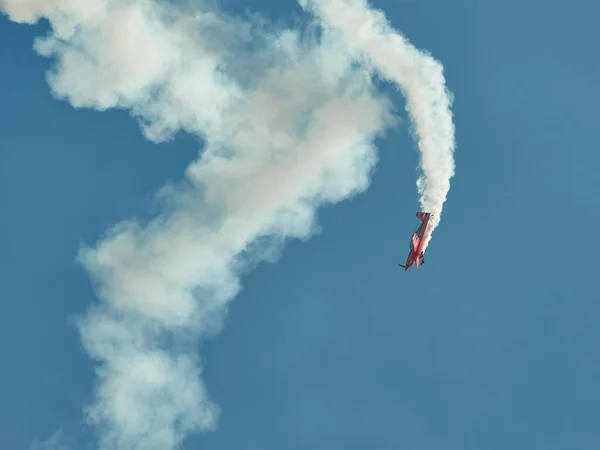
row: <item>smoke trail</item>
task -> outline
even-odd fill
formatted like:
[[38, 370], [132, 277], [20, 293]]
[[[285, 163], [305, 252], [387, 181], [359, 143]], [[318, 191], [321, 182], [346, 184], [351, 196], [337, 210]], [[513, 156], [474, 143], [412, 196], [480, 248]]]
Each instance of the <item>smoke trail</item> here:
[[450, 187], [450, 179], [454, 174], [454, 161], [453, 154], [455, 147], [454, 129], [451, 110], [451, 95], [446, 88], [442, 65], [428, 54], [418, 50], [390, 26], [382, 12], [368, 7], [366, 0], [299, 0], [300, 4], [320, 17], [324, 25], [341, 31], [351, 47], [361, 53], [367, 61], [386, 78], [394, 82], [399, 86], [406, 98], [408, 112], [412, 119], [417, 137], [421, 158], [420, 165], [423, 173], [417, 182], [422, 210], [433, 214], [425, 241], [424, 248], [428, 245], [433, 231], [439, 223], [442, 209]]
[[78, 258], [93, 280], [100, 301], [78, 323], [84, 348], [97, 363], [98, 383], [93, 402], [86, 409], [88, 422], [98, 432], [100, 449], [170, 450], [177, 447], [188, 434], [214, 428], [219, 412], [202, 383], [196, 348], [200, 339], [218, 331], [228, 303], [240, 290], [239, 275], [258, 261], [272, 258], [286, 237], [309, 238], [318, 206], [338, 202], [366, 189], [376, 160], [373, 140], [392, 119], [387, 100], [373, 93], [369, 71], [357, 66], [335, 33], [326, 32], [317, 40], [311, 30], [273, 29], [258, 23], [243, 22], [206, 8], [190, 11], [151, 0], [3, 0], [2, 9], [14, 21], [30, 23], [46, 18], [52, 27], [49, 35], [36, 41], [35, 50], [56, 61], [47, 78], [54, 95], [78, 107], [127, 109], [139, 120], [145, 137], [154, 141], [168, 140], [179, 130], [197, 134], [206, 141], [202, 154], [188, 166], [183, 182], [160, 191], [161, 213], [147, 225], [132, 219], [117, 225], [93, 248], [82, 248]]
[[152, 141], [165, 141], [181, 130], [201, 136], [206, 146], [178, 185], [165, 187], [158, 195], [162, 212], [147, 225], [131, 219], [115, 226], [94, 248], [82, 248], [78, 258], [93, 280], [100, 300], [78, 324], [84, 349], [98, 362], [98, 383], [94, 402], [86, 408], [89, 423], [97, 429], [102, 449], [174, 450], [189, 433], [213, 429], [219, 416], [218, 407], [212, 403], [202, 383], [196, 348], [200, 339], [218, 331], [228, 303], [240, 290], [240, 274], [261, 260], [272, 260], [286, 237], [308, 238], [313, 229], [317, 207], [341, 201], [367, 189], [376, 159], [373, 140], [393, 120], [387, 100], [373, 92], [370, 64], [357, 65], [358, 56], [348, 51], [348, 42], [362, 51], [376, 68], [400, 84], [407, 97], [423, 156], [422, 206], [439, 217], [452, 174], [453, 128], [440, 65], [393, 33], [380, 14], [369, 10], [363, 2], [310, 2], [328, 24], [318, 40], [313, 29], [285, 29], [266, 26], [263, 21], [245, 22], [202, 6], [191, 11], [153, 0], [0, 0], [0, 7], [13, 21], [30, 23], [47, 18], [52, 28], [49, 36], [36, 40], [35, 51], [56, 61], [47, 78], [54, 95], [76, 107], [128, 109], [139, 121], [144, 135]]

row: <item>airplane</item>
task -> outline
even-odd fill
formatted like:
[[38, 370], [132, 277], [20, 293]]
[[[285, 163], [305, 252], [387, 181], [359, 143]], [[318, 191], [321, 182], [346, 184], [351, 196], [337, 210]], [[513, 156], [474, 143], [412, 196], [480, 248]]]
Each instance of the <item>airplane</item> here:
[[407, 270], [414, 264], [416, 268], [418, 268], [425, 263], [424, 256], [424, 252], [422, 249], [425, 233], [432, 213], [417, 212], [416, 217], [420, 219], [421, 223], [412, 235], [409, 246], [410, 250], [405, 265], [397, 264]]

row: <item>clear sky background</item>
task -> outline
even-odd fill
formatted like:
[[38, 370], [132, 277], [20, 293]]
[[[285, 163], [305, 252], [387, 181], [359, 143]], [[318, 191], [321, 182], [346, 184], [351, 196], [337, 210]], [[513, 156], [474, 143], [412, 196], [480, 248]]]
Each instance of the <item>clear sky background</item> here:
[[[216, 431], [188, 438], [183, 449], [232, 450], [378, 449], [445, 450], [595, 450], [600, 448], [600, 347], [598, 278], [600, 201], [597, 105], [600, 101], [597, 17], [600, 10], [598, 2], [516, 1], [375, 0], [374, 5], [384, 10], [390, 22], [419, 48], [426, 49], [444, 64], [447, 83], [455, 97], [453, 109], [457, 133], [456, 173], [440, 226], [435, 232], [422, 269], [407, 274], [396, 265], [406, 259], [409, 236], [417, 224], [418, 199], [415, 186], [418, 154], [404, 124], [377, 141], [380, 158], [368, 192], [319, 212], [320, 233], [306, 242], [290, 241], [276, 264], [263, 264], [243, 278], [243, 291], [231, 304], [222, 334], [200, 345], [209, 397], [223, 410]], [[87, 275], [74, 261], [80, 242], [94, 244], [111, 224], [149, 212], [153, 193], [168, 181], [177, 181], [198, 150], [197, 140], [184, 136], [169, 144], [154, 145], [144, 140], [135, 121], [122, 111], [91, 112], [52, 98], [44, 76], [50, 62], [32, 51], [33, 39], [46, 31], [45, 22], [35, 26], [17, 25], [0, 16], [0, 266], [1, 270], [0, 353], [0, 449], [28, 449], [35, 439], [45, 440], [59, 429], [85, 443], [94, 442], [81, 425], [83, 408], [94, 392], [94, 366], [83, 350], [72, 320], [96, 300]], [[232, 11], [254, 10], [274, 19], [301, 12], [293, 1], [228, 0], [223, 4]], [[401, 103], [401, 98], [388, 86], [391, 97]]]

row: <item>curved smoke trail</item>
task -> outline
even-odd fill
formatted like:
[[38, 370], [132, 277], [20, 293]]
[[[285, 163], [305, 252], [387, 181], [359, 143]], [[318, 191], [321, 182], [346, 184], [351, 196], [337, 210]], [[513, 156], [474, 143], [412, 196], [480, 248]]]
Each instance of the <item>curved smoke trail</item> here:
[[389, 28], [382, 16], [358, 1], [306, 1], [324, 20], [324, 31], [318, 40], [312, 30], [271, 28], [262, 21], [245, 22], [204, 6], [186, 12], [172, 3], [149, 0], [0, 0], [0, 8], [14, 21], [28, 24], [47, 18], [52, 31], [34, 44], [37, 52], [56, 61], [47, 78], [53, 94], [77, 107], [126, 109], [139, 120], [145, 137], [155, 142], [167, 140], [181, 130], [201, 136], [206, 145], [196, 161], [190, 163], [183, 182], [160, 191], [161, 213], [147, 225], [131, 219], [116, 226], [93, 248], [82, 248], [78, 258], [93, 280], [100, 300], [78, 324], [85, 351], [98, 362], [98, 383], [93, 402], [86, 408], [88, 421], [99, 432], [101, 449], [135, 450], [168, 450], [176, 448], [188, 434], [215, 427], [219, 413], [202, 384], [196, 348], [199, 339], [218, 330], [229, 301], [240, 291], [240, 274], [258, 261], [271, 259], [286, 238], [309, 238], [317, 210], [322, 204], [339, 202], [367, 189], [377, 157], [373, 141], [393, 121], [388, 100], [374, 91], [370, 64], [348, 52], [348, 42], [359, 48], [375, 68], [399, 83], [407, 97], [423, 157], [422, 207], [439, 217], [452, 174], [453, 127], [440, 64], [416, 50]]
[[428, 54], [418, 50], [390, 26], [382, 12], [368, 7], [366, 0], [300, 0], [300, 4], [307, 10], [314, 12], [321, 20], [324, 26], [340, 31], [352, 49], [356, 50], [386, 78], [396, 83], [402, 91], [406, 99], [408, 112], [411, 117], [416, 133], [421, 156], [420, 165], [422, 174], [417, 183], [422, 211], [433, 213], [426, 237], [424, 249], [428, 246], [433, 231], [439, 223], [444, 203], [450, 188], [450, 180], [454, 174], [454, 154], [455, 145], [454, 126], [450, 107], [452, 102], [451, 94], [446, 88], [442, 65]]

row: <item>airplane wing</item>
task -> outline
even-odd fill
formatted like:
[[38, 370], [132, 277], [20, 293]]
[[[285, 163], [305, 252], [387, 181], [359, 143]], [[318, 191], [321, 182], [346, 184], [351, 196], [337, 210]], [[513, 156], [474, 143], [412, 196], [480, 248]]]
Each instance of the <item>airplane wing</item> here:
[[418, 228], [416, 233], [418, 234], [420, 240], [424, 237], [428, 224], [431, 214], [429, 213], [421, 212], [417, 212], [416, 215], [422, 222]]
[[425, 262], [423, 253], [421, 253], [415, 260], [415, 266], [418, 268]]

